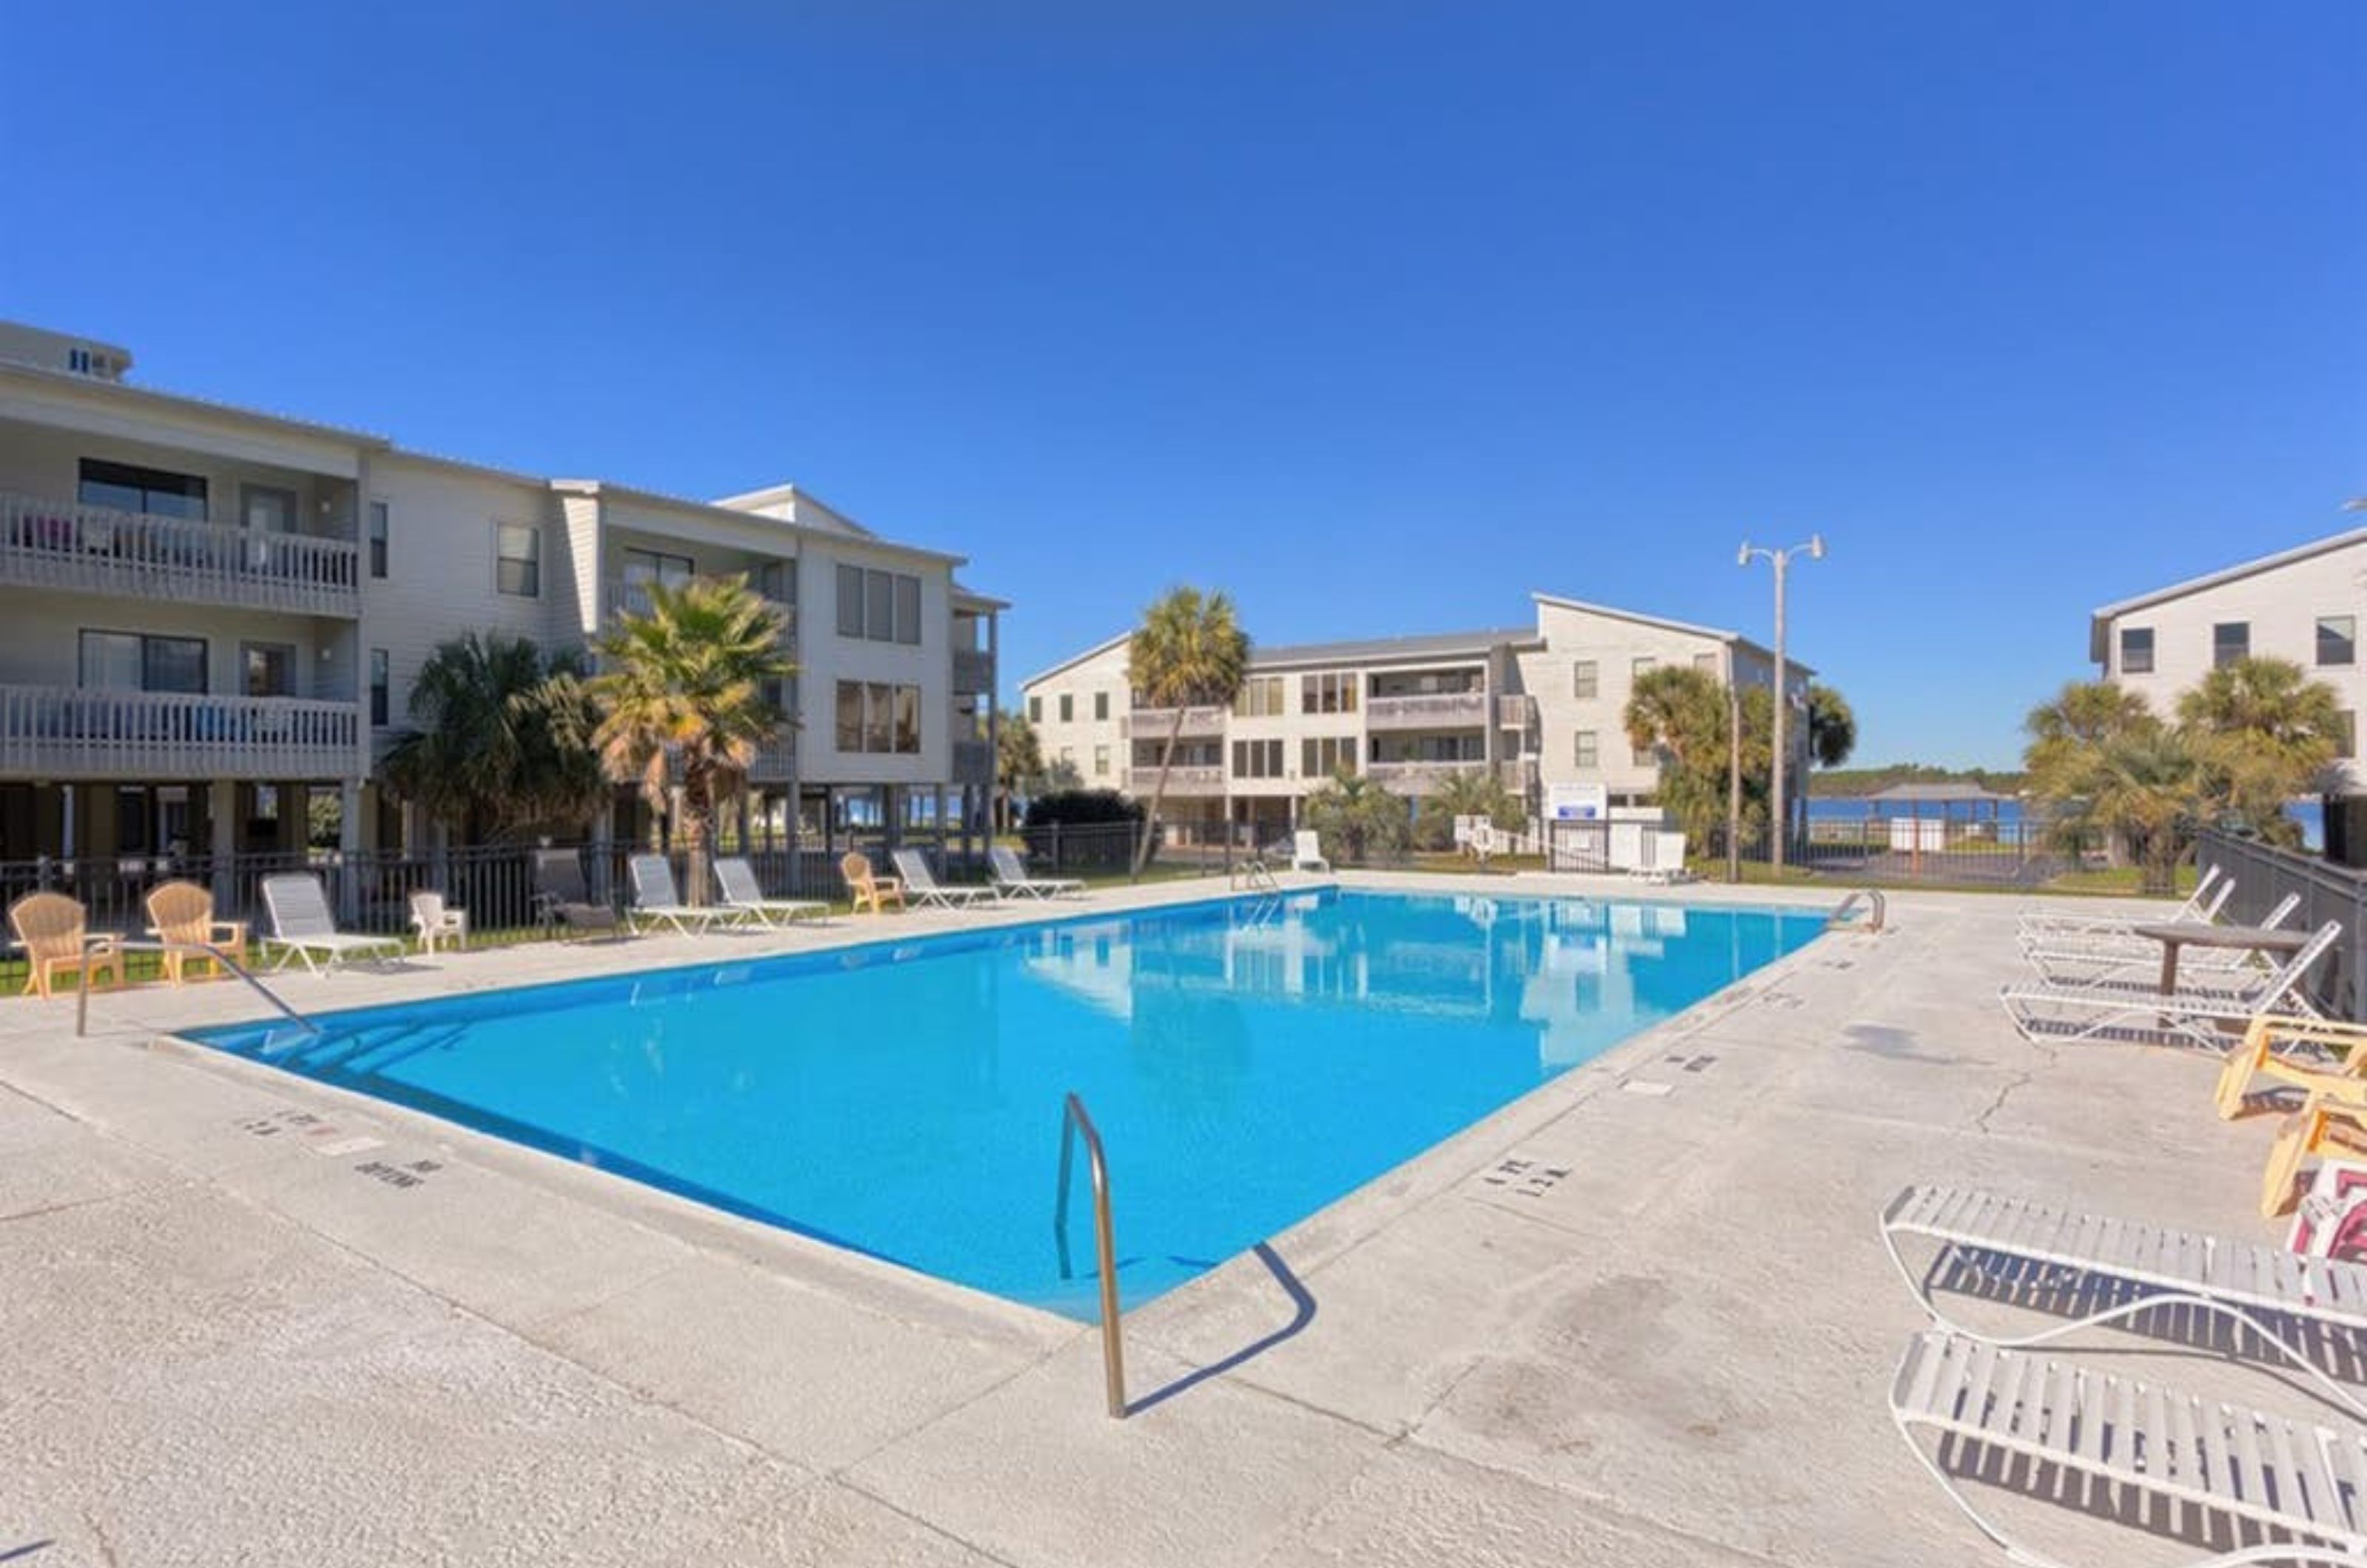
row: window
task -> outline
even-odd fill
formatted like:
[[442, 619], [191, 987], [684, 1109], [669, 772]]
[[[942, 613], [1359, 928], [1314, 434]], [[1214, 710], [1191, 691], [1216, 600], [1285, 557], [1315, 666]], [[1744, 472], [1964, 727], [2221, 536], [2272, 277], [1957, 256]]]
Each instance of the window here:
[[246, 696], [288, 697], [294, 695], [293, 682], [295, 649], [290, 645], [243, 643], [241, 649], [243, 692]]
[[1264, 676], [1247, 679], [1234, 705], [1234, 713], [1240, 716], [1275, 716], [1284, 714], [1284, 679], [1279, 676]]
[[921, 643], [921, 586], [919, 577], [844, 565], [837, 567], [837, 626], [840, 636], [916, 646]]
[[368, 655], [370, 723], [374, 726], [385, 726], [391, 722], [391, 671], [389, 652], [381, 649], [372, 649]]
[[204, 521], [208, 518], [208, 481], [200, 477], [88, 458], [80, 460], [77, 500], [83, 504], [162, 516]]
[[843, 637], [859, 638], [864, 635], [864, 572], [860, 567], [841, 565], [836, 568], [836, 615], [838, 634]]
[[250, 484], [241, 485], [241, 525], [254, 532], [291, 534], [297, 531], [298, 498], [292, 491]]
[[1693, 667], [1697, 671], [1715, 677], [1718, 671], [1719, 661], [1718, 655], [1713, 652], [1695, 654], [1693, 661]]
[[1031, 695], [1027, 700], [1027, 712], [1028, 719], [1031, 724], [1040, 725], [1043, 720], [1043, 701], [1040, 695]]
[[1307, 714], [1327, 714], [1353, 713], [1357, 707], [1357, 679], [1352, 674], [1326, 673], [1303, 675], [1300, 679], [1301, 712]]
[[1357, 739], [1352, 736], [1342, 738], [1308, 738], [1302, 740], [1300, 776], [1312, 779], [1327, 778], [1342, 772], [1355, 773], [1357, 764]]
[[2120, 634], [2120, 670], [2123, 674], [2151, 673], [2154, 669], [2154, 633], [2151, 627], [2124, 627]]
[[505, 596], [539, 597], [539, 530], [532, 525], [497, 524], [496, 528], [497, 561], [497, 591]]
[[864, 707], [863, 686], [858, 682], [840, 682], [836, 689], [835, 736], [836, 749], [843, 753], [860, 753], [864, 749], [863, 712]]
[[837, 750], [844, 753], [916, 754], [920, 750], [920, 687], [874, 682], [840, 682], [836, 687], [834, 727]]
[[622, 553], [623, 581], [633, 586], [656, 583], [670, 589], [685, 585], [696, 575], [695, 558], [628, 547]]
[[1576, 661], [1573, 667], [1573, 697], [1579, 700], [1589, 700], [1598, 695], [1599, 671], [1597, 660], [1586, 660]]
[[1072, 694], [1062, 694], [1059, 699], [1059, 721], [1064, 724], [1074, 721], [1074, 698]]
[[1235, 777], [1264, 779], [1283, 777], [1283, 742], [1278, 739], [1234, 741], [1232, 773]]
[[2213, 630], [2213, 667], [2225, 667], [2248, 657], [2249, 652], [2248, 622], [2214, 624]]
[[79, 642], [79, 670], [81, 685], [91, 688], [201, 694], [208, 691], [208, 643], [203, 639], [102, 631], [83, 631]]
[[391, 508], [387, 502], [374, 501], [368, 505], [368, 570], [373, 579], [385, 579], [389, 574], [389, 557], [391, 525]]
[[1580, 731], [1575, 734], [1575, 746], [1574, 765], [1580, 770], [1596, 770], [1599, 765], [1599, 745], [1598, 733], [1594, 731]]
[[2354, 665], [2356, 659], [2356, 619], [2351, 616], [2317, 617], [2316, 624], [2316, 663], [2321, 667]]
[[1093, 716], [1096, 721], [1105, 721], [1109, 718], [1110, 696], [1107, 691], [1094, 693], [1094, 705]]
[[1104, 777], [1108, 774], [1110, 763], [1110, 749], [1106, 744], [1095, 746], [1093, 750], [1093, 771], [1095, 777]]
[[2357, 757], [2357, 739], [2356, 713], [2352, 710], [2342, 710], [2338, 713], [2338, 724], [2336, 738], [2339, 757], [2348, 759]]
[[1631, 679], [1639, 680], [1655, 668], [1658, 662], [1654, 656], [1641, 656], [1635, 659], [1632, 665]]

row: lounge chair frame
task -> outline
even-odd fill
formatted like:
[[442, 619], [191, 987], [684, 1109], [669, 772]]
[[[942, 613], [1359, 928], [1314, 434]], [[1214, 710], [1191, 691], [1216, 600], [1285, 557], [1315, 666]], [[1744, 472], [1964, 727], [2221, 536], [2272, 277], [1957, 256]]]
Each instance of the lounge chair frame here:
[[637, 923], [646, 921], [670, 926], [678, 935], [692, 936], [709, 934], [719, 926], [741, 925], [751, 918], [746, 910], [726, 904], [695, 906], [684, 903], [673, 876], [671, 863], [663, 854], [646, 852], [630, 855], [627, 863], [634, 895], [630, 912]]
[[1029, 873], [1019, 852], [1007, 845], [994, 845], [988, 848], [993, 894], [1005, 899], [1028, 898], [1045, 899], [1063, 896], [1082, 896], [1088, 886], [1082, 879], [1060, 877], [1037, 877]]
[[752, 863], [743, 856], [725, 856], [714, 860], [716, 879], [724, 907], [742, 910], [751, 923], [767, 929], [786, 929], [803, 919], [812, 924], [826, 921], [831, 907], [824, 901], [765, 897]]
[[[2261, 975], [2255, 984], [2185, 986], [2166, 993], [2154, 985], [2135, 981], [2099, 980], [2083, 985], [2011, 984], [2000, 988], [1999, 999], [2018, 1032], [2033, 1043], [2058, 1043], [2089, 1040], [2137, 1038], [2196, 1046], [2219, 1055], [2225, 1048], [2227, 1028], [2246, 1024], [2257, 1014], [2287, 1009], [2314, 1017], [2318, 1014], [2300, 983], [2341, 934], [2339, 922], [2327, 921], [2282, 964]], [[2076, 1026], [2044, 1027], [2050, 1014], [2065, 1011], [2088, 1014], [2088, 1022]]]
[[294, 873], [264, 877], [261, 890], [273, 929], [260, 945], [280, 949], [275, 972], [300, 959], [308, 974], [328, 975], [365, 955], [401, 956], [409, 945], [404, 938], [338, 931], [320, 878], [312, 873]]
[[995, 888], [972, 886], [939, 884], [923, 852], [912, 848], [900, 848], [890, 852], [890, 860], [909, 900], [920, 908], [967, 908], [982, 902], [996, 902], [1000, 896]]

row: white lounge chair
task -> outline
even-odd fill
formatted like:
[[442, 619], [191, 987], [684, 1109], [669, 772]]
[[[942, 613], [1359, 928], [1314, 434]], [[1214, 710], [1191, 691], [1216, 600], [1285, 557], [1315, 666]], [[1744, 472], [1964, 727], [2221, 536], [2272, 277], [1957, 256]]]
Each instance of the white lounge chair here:
[[2207, 921], [2216, 918], [2233, 891], [2233, 881], [2215, 866], [2204, 868], [2189, 897], [2166, 915], [2139, 917], [2069, 915], [2040, 910], [2023, 910], [2018, 917], [2018, 930], [2023, 935], [2083, 933], [2130, 934], [2137, 925], [2188, 920]]
[[682, 935], [707, 934], [719, 925], [739, 924], [750, 918], [745, 911], [727, 905], [689, 906], [681, 899], [667, 857], [655, 853], [639, 853], [629, 858], [629, 869], [634, 895], [631, 913], [639, 919], [668, 925]]
[[1292, 871], [1308, 870], [1328, 874], [1333, 869], [1321, 853], [1319, 834], [1316, 829], [1297, 829], [1294, 835], [1291, 866]]
[[826, 921], [830, 907], [825, 901], [790, 898], [776, 898], [765, 897], [751, 863], [744, 856], [717, 857], [713, 866], [724, 907], [741, 911], [745, 919], [771, 930], [787, 926], [802, 919], [816, 922]]
[[1002, 897], [1047, 898], [1062, 895], [1083, 894], [1086, 884], [1078, 878], [1032, 876], [1017, 851], [1008, 846], [991, 846], [989, 855], [993, 888]]
[[2147, 981], [2104, 979], [2074, 986], [2037, 981], [2001, 987], [1999, 999], [2018, 1032], [2033, 1043], [2100, 1039], [2191, 1044], [2219, 1054], [2231, 1043], [2221, 1031], [2245, 1023], [2260, 1012], [2286, 1010], [2318, 1016], [2301, 982], [2339, 937], [2339, 922], [2328, 921], [2281, 966], [2254, 975], [2216, 972], [2208, 979], [2165, 993]]
[[[1881, 1215], [1881, 1235], [1886, 1251], [1935, 1325], [1952, 1335], [2016, 1348], [2036, 1345], [2165, 1307], [2196, 1307], [2248, 1328], [2338, 1402], [2367, 1416], [2367, 1402], [2329, 1377], [2305, 1346], [2346, 1339], [2354, 1356], [2367, 1341], [2367, 1265], [2298, 1255], [2284, 1248], [2048, 1206], [1977, 1189], [1914, 1185], [1902, 1190]], [[1951, 1320], [1932, 1301], [1933, 1283], [1954, 1269], [2055, 1303], [2103, 1304], [2025, 1336], [1994, 1337]], [[1908, 1242], [1933, 1246], [1932, 1260], [1920, 1271], [1905, 1256]]]
[[272, 930], [263, 944], [281, 949], [276, 971], [300, 958], [308, 972], [321, 975], [365, 954], [401, 955], [408, 945], [403, 938], [338, 931], [318, 875], [307, 873], [268, 876], [263, 880], [262, 890]]
[[2268, 1562], [2356, 1567], [2367, 1548], [2360, 1505], [2367, 1490], [2367, 1433], [2318, 1427], [1945, 1334], [1924, 1331], [1910, 1339], [1889, 1394], [1892, 1417], [1920, 1461], [1969, 1519], [2018, 1562], [2052, 1564], [1987, 1520], [1959, 1487], [1963, 1477], [2021, 1477], [2036, 1490], [2036, 1473], [2054, 1476], [2044, 1490], [2075, 1507], [2087, 1487], [2061, 1485], [2063, 1472], [2093, 1478], [2124, 1495], [2140, 1494], [2235, 1520], [2236, 1539], [2265, 1541], [2197, 1559], [2195, 1568]]
[[[2117, 969], [2161, 962], [2161, 942], [2135, 933], [2100, 933], [2025, 936], [2020, 939], [2024, 957], [2044, 975], [2067, 980], [2105, 976]], [[2246, 950], [2191, 945], [2182, 957], [2187, 970], [2233, 972], [2258, 968], [2257, 955]], [[2300, 907], [2300, 896], [2289, 893], [2259, 921], [2260, 929], [2280, 930]], [[2171, 922], [2175, 924], [2208, 924], [2204, 922]]]
[[418, 933], [424, 952], [432, 954], [440, 940], [453, 940], [463, 952], [467, 949], [468, 919], [466, 911], [447, 905], [442, 893], [421, 888], [411, 895], [410, 903], [413, 927]]
[[937, 882], [924, 854], [917, 849], [906, 848], [892, 851], [890, 858], [909, 902], [921, 908], [967, 908], [981, 902], [994, 902], [1001, 897], [994, 888], [976, 886], [947, 886]]

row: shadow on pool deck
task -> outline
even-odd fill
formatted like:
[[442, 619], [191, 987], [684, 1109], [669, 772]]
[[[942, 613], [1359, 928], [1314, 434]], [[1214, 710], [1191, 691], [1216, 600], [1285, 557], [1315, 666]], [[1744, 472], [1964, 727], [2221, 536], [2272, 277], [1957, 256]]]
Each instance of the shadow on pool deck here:
[[1315, 1321], [1319, 1308], [1314, 1297], [1279, 1255], [1263, 1240], [1251, 1248], [1292, 1302], [1295, 1314], [1285, 1325], [1221, 1359], [1175, 1379], [1161, 1388], [1127, 1404], [1126, 1415], [1138, 1416], [1206, 1382], [1240, 1368], [1263, 1353], [1300, 1334]]

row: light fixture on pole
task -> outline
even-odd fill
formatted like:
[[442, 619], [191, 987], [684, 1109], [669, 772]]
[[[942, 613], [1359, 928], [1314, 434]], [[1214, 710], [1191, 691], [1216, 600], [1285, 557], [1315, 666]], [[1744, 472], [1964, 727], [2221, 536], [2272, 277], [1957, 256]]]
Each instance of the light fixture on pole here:
[[1821, 559], [1826, 551], [1819, 533], [1804, 544], [1783, 548], [1754, 547], [1744, 540], [1738, 554], [1738, 565], [1747, 570], [1756, 558], [1764, 558], [1772, 564], [1774, 580], [1774, 625], [1771, 799], [1769, 811], [1772, 838], [1772, 865], [1779, 880], [1784, 865], [1788, 823], [1784, 808], [1785, 757], [1785, 731], [1787, 714], [1787, 670], [1785, 655], [1786, 571], [1792, 556], [1805, 552], [1810, 559]]

